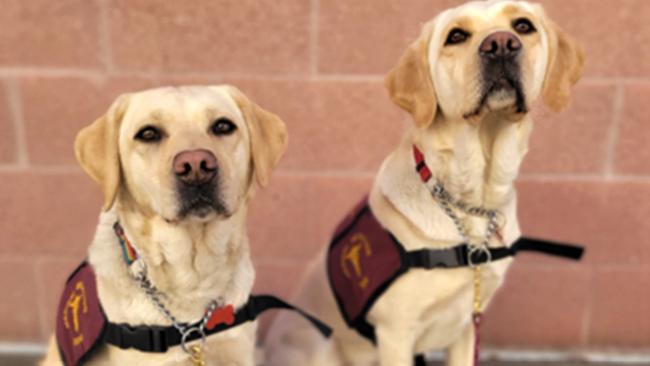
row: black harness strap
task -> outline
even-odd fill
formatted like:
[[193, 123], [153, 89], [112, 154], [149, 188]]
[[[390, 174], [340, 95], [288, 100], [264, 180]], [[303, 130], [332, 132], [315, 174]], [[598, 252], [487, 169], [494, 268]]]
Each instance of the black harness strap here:
[[414, 366], [427, 366], [427, 364], [425, 356], [423, 354], [419, 354], [414, 357]]
[[[503, 259], [510, 256], [515, 256], [517, 253], [526, 251], [533, 252], [537, 252], [573, 260], [580, 260], [585, 250], [581, 247], [568, 245], [550, 241], [526, 237], [521, 237], [509, 247], [505, 247], [489, 248], [491, 256], [489, 259], [483, 252], [477, 251], [471, 261], [475, 264], [483, 264], [487, 262], [491, 259], [493, 261]], [[466, 244], [461, 244], [454, 247], [445, 249], [423, 249], [406, 252], [404, 262], [408, 268], [422, 268], [426, 269], [443, 268], [452, 268], [465, 267], [469, 266], [469, 246]]]
[[[108, 323], [104, 339], [108, 343], [123, 349], [133, 348], [145, 352], [165, 352], [171, 347], [180, 345], [182, 341], [182, 334], [172, 326], [138, 326], [134, 327], [127, 324]], [[285, 309], [295, 311], [315, 326], [323, 336], [328, 337], [332, 334], [332, 329], [311, 315], [296, 307], [280, 299], [270, 295], [251, 295], [247, 303], [235, 313], [235, 321], [231, 324], [219, 324], [213, 328], [204, 332], [206, 336], [221, 332], [256, 319], [258, 315], [268, 310], [277, 309]], [[194, 341], [203, 337], [197, 331], [186, 336], [186, 342]], [[192, 325], [187, 329], [200, 325], [197, 323]]]
[[569, 245], [551, 241], [527, 237], [522, 237], [510, 247], [510, 251], [515, 255], [521, 251], [534, 251], [577, 261], [581, 260], [584, 253], [584, 248], [579, 246]]
[[[412, 268], [431, 269], [443, 268], [447, 269], [465, 267], [470, 267], [468, 259], [469, 246], [465, 243], [446, 249], [424, 249], [402, 252], [402, 267], [398, 274], [400, 276]], [[509, 247], [490, 248], [491, 261], [501, 260], [525, 251], [541, 253], [577, 261], [581, 259], [584, 251], [582, 247], [550, 241], [526, 237], [521, 237]], [[376, 342], [375, 327], [366, 321], [365, 316], [354, 323], [353, 328], [364, 337], [374, 343]], [[483, 264], [489, 261], [485, 255], [479, 254], [471, 260], [475, 264]], [[385, 286], [374, 299], [376, 300], [389, 286]], [[420, 355], [416, 364], [420, 365], [423, 359]], [[395, 238], [391, 236], [393, 240], [403, 247]], [[374, 303], [374, 300], [370, 304]]]
[[[421, 268], [425, 269], [444, 268], [456, 268], [468, 266], [469, 248], [467, 244], [460, 245], [446, 249], [424, 249], [406, 252], [403, 259], [404, 263], [407, 268]], [[580, 260], [584, 252], [582, 247], [533, 238], [525, 237], [521, 237], [509, 247], [490, 248], [491, 260], [499, 260], [511, 256], [516, 256], [517, 253], [526, 251], [537, 252], [573, 260]], [[471, 259], [474, 264], [481, 264], [485, 263], [489, 260], [485, 254], [478, 251], [476, 257]], [[416, 355], [414, 358], [414, 366], [426, 366], [426, 361], [424, 355]], [[374, 339], [374, 329], [370, 327], [366, 329], [357, 329], [361, 333], [370, 339]]]

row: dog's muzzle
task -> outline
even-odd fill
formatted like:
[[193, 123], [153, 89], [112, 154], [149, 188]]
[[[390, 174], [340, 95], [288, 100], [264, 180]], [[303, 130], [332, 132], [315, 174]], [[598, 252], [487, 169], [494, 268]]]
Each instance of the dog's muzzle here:
[[223, 206], [217, 196], [216, 187], [218, 172], [218, 164], [216, 158], [212, 152], [204, 149], [182, 151], [174, 157], [173, 164], [173, 171], [177, 178], [180, 203], [180, 216], [183, 217], [192, 214], [200, 217], [204, 217], [214, 211], [219, 212], [224, 211]]
[[520, 59], [523, 52], [523, 45], [519, 38], [513, 33], [506, 31], [497, 31], [486, 37], [479, 46], [479, 55], [482, 64], [483, 84], [483, 94], [479, 109], [483, 106], [489, 97], [497, 93], [510, 94], [514, 96], [514, 100], [517, 113], [522, 113], [526, 111], [526, 107], [525, 98], [521, 84], [520, 71]]

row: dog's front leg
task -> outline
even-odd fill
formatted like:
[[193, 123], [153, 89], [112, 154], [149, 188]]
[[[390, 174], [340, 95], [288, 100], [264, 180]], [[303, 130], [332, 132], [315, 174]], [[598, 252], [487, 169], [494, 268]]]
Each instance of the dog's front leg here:
[[448, 349], [448, 353], [447, 366], [473, 366], [474, 362], [475, 333], [473, 325], [469, 324], [463, 332], [461, 337], [454, 342]]
[[215, 339], [215, 342], [206, 346], [206, 356], [205, 358], [207, 366], [255, 366], [255, 346], [257, 322], [248, 322], [229, 331], [232, 334]]
[[380, 363], [381, 366], [413, 366], [415, 337], [411, 327], [401, 324], [401, 326], [390, 327], [378, 325], [376, 328], [377, 344]]

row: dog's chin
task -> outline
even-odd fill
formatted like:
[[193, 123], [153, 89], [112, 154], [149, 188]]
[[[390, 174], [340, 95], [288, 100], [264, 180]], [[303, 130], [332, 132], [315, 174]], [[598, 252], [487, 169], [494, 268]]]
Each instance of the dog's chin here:
[[222, 201], [219, 197], [199, 197], [187, 198], [178, 202], [177, 207], [173, 210], [174, 214], [162, 216], [167, 223], [174, 224], [179, 224], [183, 222], [204, 223], [216, 220], [224, 220], [232, 216], [231, 212]]
[[521, 90], [518, 86], [512, 86], [516, 83], [509, 83], [501, 82], [490, 86], [477, 102], [477, 106], [470, 112], [462, 116], [471, 123], [479, 123], [487, 114], [497, 114], [503, 118], [514, 121], [521, 120], [521, 116], [527, 113], [527, 109], [524, 96]]
[[206, 205], [202, 205], [200, 206], [192, 207], [181, 212], [180, 216], [187, 220], [197, 221], [202, 222], [206, 221], [210, 221], [217, 216], [217, 212], [212, 206]]
[[182, 205], [182, 206], [177, 216], [177, 221], [187, 220], [195, 222], [206, 222], [216, 220], [229, 218], [231, 214], [225, 206], [217, 200], [213, 201], [199, 201]]
[[510, 89], [502, 89], [496, 90], [489, 94], [485, 101], [484, 106], [490, 111], [496, 112], [501, 111], [506, 111], [515, 107], [516, 103], [516, 93], [514, 89], [508, 88]]

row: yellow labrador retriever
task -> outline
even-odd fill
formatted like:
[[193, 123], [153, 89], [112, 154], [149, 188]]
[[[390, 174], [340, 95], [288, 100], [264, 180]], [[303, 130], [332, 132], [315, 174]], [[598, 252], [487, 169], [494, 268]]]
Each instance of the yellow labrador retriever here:
[[[101, 185], [105, 200], [103, 212], [88, 254], [88, 261], [96, 277], [96, 291], [104, 313], [113, 324], [148, 325], [192, 324], [220, 311], [226, 311], [219, 322], [232, 323], [232, 314], [227, 309], [237, 309], [247, 303], [254, 278], [246, 229], [247, 207], [254, 193], [256, 182], [263, 187], [288, 144], [285, 125], [279, 118], [256, 105], [232, 86], [198, 87], [159, 88], [120, 96], [103, 116], [80, 132], [75, 143], [76, 154], [84, 170]], [[87, 360], [93, 365], [194, 365], [205, 359], [207, 365], [254, 365], [255, 323], [251, 321], [208, 337], [202, 347], [198, 329], [188, 336], [183, 347], [171, 347], [163, 353], [149, 353], [102, 344]], [[86, 342], [93, 330], [83, 320], [93, 309], [93, 299], [89, 297], [94, 283], [80, 281], [60, 306], [63, 335], [70, 338], [70, 350], [60, 352], [54, 336], [43, 365], [62, 365], [60, 356], [78, 358], [76, 347], [90, 347]], [[137, 342], [143, 338], [127, 339], [128, 333], [122, 332], [123, 342]]]
[[[516, 194], [513, 184], [526, 151], [533, 123], [528, 113], [531, 104], [540, 94], [548, 107], [558, 111], [569, 104], [570, 89], [580, 78], [583, 67], [583, 54], [580, 48], [548, 18], [540, 5], [515, 1], [482, 1], [469, 3], [443, 12], [424, 26], [421, 35], [406, 51], [397, 65], [388, 75], [385, 83], [393, 101], [412, 115], [414, 125], [406, 134], [401, 143], [383, 162], [368, 199], [368, 207], [378, 222], [408, 251], [450, 248], [464, 242], [474, 243], [478, 249], [483, 241], [490, 247], [509, 246], [521, 236], [516, 211]], [[397, 278], [369, 309], [366, 319], [374, 328], [376, 346], [346, 325], [333, 294], [326, 265], [330, 260], [325, 251], [312, 265], [298, 293], [298, 302], [335, 328], [333, 341], [325, 342], [308, 329], [283, 316], [275, 320], [266, 341], [268, 359], [272, 366], [361, 365], [411, 366], [414, 355], [437, 349], [446, 349], [450, 366], [469, 366], [473, 364], [475, 343], [473, 322], [474, 272], [471, 268], [412, 269]], [[368, 240], [358, 237], [341, 257], [344, 276], [358, 278], [359, 289], [372, 286], [373, 276], [362, 266], [381, 248], [371, 247]], [[479, 275], [483, 300], [479, 307], [483, 309], [501, 284], [512, 260], [502, 259], [483, 266]], [[495, 211], [494, 229], [490, 228], [491, 220], [477, 214]], [[432, 191], [427, 178], [445, 191]]]

